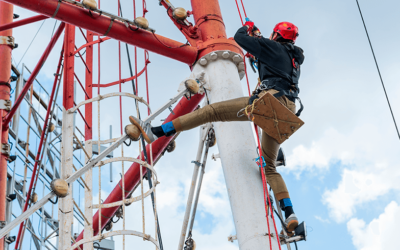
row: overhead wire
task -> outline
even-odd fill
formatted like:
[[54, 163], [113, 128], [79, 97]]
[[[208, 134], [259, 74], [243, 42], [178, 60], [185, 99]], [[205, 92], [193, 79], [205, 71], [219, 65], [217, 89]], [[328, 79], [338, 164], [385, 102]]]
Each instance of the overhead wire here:
[[35, 35], [31, 41], [28, 47], [24, 53], [20, 60], [16, 66], [17, 68], [21, 62], [26, 54], [27, 52], [30, 48], [35, 39], [42, 27], [46, 20], [44, 20], [41, 25], [37, 31]]
[[394, 116], [393, 112], [384, 83], [380, 70], [375, 54], [371, 40], [368, 32], [364, 18], [358, 0], [356, 0], [356, 1], [359, 11], [364, 27], [369, 43], [374, 59], [376, 66], [381, 82], [386, 98], [388, 104], [393, 120], [395, 127], [399, 138], [400, 140], [400, 135], [398, 127]]

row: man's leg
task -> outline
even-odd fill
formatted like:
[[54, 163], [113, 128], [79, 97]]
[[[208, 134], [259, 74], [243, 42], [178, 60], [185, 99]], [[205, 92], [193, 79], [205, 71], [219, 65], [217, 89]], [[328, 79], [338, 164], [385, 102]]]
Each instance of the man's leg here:
[[167, 136], [173, 135], [174, 133], [189, 130], [207, 123], [214, 122], [244, 121], [248, 121], [248, 118], [246, 116], [238, 117], [238, 113], [241, 109], [245, 108], [248, 104], [249, 97], [244, 97], [211, 104], [197, 110], [191, 113], [187, 114], [175, 119], [174, 120], [159, 127], [153, 127], [152, 130], [153, 134], [159, 137], [166, 135]]
[[[262, 138], [262, 146], [263, 156], [266, 163], [265, 171], [266, 178], [274, 193], [280, 204], [279, 204], [282, 209], [285, 213], [286, 222], [286, 226], [289, 232], [292, 232], [298, 224], [298, 220], [294, 213], [293, 208], [287, 188], [285, 183], [282, 177], [276, 170], [276, 161], [280, 145], [277, 141], [264, 132], [263, 131]], [[286, 97], [283, 96], [276, 98], [290, 110], [295, 113], [296, 109], [295, 104]], [[279, 91], [273, 90], [269, 90], [270, 94], [274, 94]], [[289, 234], [290, 237], [292, 234]]]

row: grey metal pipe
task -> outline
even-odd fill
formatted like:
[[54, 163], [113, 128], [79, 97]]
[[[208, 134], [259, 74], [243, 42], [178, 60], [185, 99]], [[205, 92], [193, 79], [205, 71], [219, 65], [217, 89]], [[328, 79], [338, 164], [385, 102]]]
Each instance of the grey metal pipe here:
[[194, 221], [197, 209], [201, 188], [202, 183], [204, 174], [205, 172], [205, 168], [208, 155], [209, 147], [210, 147], [209, 142], [210, 141], [206, 141], [206, 147], [205, 152], [203, 157], [203, 161], [201, 165], [201, 170], [198, 182], [196, 193], [196, 197], [195, 197], [193, 209], [191, 219], [190, 218], [189, 232], [191, 232], [193, 228]]
[[191, 186], [189, 192], [187, 204], [181, 232], [178, 248], [178, 250], [182, 250], [186, 236], [187, 228], [193, 201], [198, 174], [200, 165], [199, 162], [200, 162], [203, 151], [204, 146], [204, 142], [206, 138], [207, 133], [205, 134], [201, 134], [200, 137], [196, 160], [194, 163], [194, 168], [192, 178]]

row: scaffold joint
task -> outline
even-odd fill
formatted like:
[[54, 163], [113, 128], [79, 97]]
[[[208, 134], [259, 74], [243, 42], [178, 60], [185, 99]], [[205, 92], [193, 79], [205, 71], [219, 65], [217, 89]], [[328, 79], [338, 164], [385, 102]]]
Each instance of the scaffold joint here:
[[9, 45], [12, 49], [16, 48], [16, 43], [15, 45], [14, 37], [10, 36], [0, 36], [0, 45]]
[[3, 145], [2, 143], [1, 152], [2, 154], [8, 157], [10, 154], [10, 145], [8, 143], [4, 143]]
[[5, 221], [0, 221], [0, 229], [2, 229], [6, 226], [7, 222]]
[[4, 110], [9, 111], [11, 110], [11, 104], [12, 106], [11, 100], [0, 100], [0, 110]]

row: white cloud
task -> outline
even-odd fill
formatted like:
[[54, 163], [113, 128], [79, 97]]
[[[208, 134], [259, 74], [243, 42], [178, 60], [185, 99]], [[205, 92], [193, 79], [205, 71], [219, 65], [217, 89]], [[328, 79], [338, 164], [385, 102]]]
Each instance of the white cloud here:
[[394, 249], [398, 249], [398, 243], [395, 239], [398, 229], [398, 223], [400, 220], [400, 206], [393, 200], [391, 203], [387, 205], [384, 212], [377, 219], [373, 219], [368, 225], [364, 220], [353, 218], [347, 223], [347, 227], [348, 231], [352, 237], [353, 244], [355, 245], [358, 250], [373, 250]]
[[352, 216], [355, 212], [357, 206], [376, 199], [378, 197], [386, 193], [392, 189], [400, 189], [400, 186], [394, 177], [393, 172], [389, 171], [385, 171], [377, 173], [369, 173], [362, 171], [357, 171], [345, 169], [343, 173], [342, 178], [337, 188], [333, 190], [329, 190], [324, 193], [323, 202], [327, 205], [330, 210], [330, 216], [338, 222], [342, 222]]
[[329, 219], [325, 219], [320, 216], [316, 216], [318, 215], [314, 216], [315, 218], [316, 219], [321, 222], [324, 223], [330, 223], [330, 220]]

